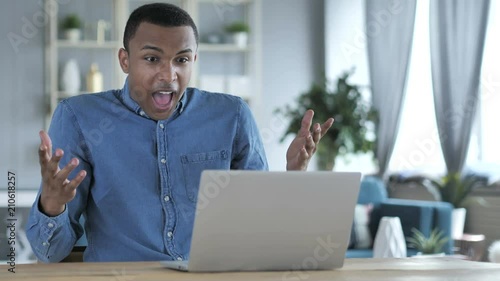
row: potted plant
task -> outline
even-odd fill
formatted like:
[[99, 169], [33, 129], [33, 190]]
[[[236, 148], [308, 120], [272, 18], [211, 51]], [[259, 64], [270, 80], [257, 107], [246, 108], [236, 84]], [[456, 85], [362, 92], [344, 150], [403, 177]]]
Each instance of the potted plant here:
[[72, 42], [77, 42], [80, 40], [81, 32], [82, 22], [80, 18], [77, 14], [68, 14], [61, 22], [61, 29], [63, 30], [65, 39], [66, 39]]
[[466, 216], [466, 210], [464, 207], [466, 199], [475, 188], [483, 186], [487, 186], [487, 179], [475, 174], [463, 175], [457, 172], [445, 174], [445, 176], [438, 180], [422, 176], [411, 177], [404, 180], [403, 182], [415, 182], [431, 188], [438, 191], [442, 201], [451, 203], [454, 208], [452, 215], [452, 236], [455, 240], [462, 236], [464, 228]]
[[463, 207], [464, 203], [468, 196], [475, 188], [487, 185], [487, 179], [474, 174], [464, 175], [460, 173], [456, 172], [446, 174], [445, 176], [437, 180], [429, 177], [421, 176], [410, 177], [402, 181], [406, 183], [413, 182], [426, 186], [430, 186], [439, 192], [442, 201], [449, 202], [456, 208]]
[[248, 34], [250, 31], [249, 25], [244, 22], [238, 21], [228, 25], [225, 27], [225, 31], [230, 34], [231, 34], [234, 45], [235, 44], [239, 47], [243, 48], [247, 46], [248, 40]]
[[317, 148], [316, 154], [317, 160], [317, 166], [319, 170], [332, 170], [334, 166], [336, 157], [345, 155], [351, 153], [365, 153], [373, 150], [375, 146], [376, 136], [370, 130], [374, 131], [377, 124], [378, 115], [376, 111], [369, 102], [365, 101], [362, 96], [360, 86], [352, 84], [348, 80], [354, 71], [354, 69], [342, 74], [337, 80], [333, 89], [330, 88], [326, 79], [320, 84], [314, 83], [309, 90], [301, 94], [296, 100], [296, 106], [286, 105], [284, 108], [276, 109], [275, 114], [281, 115], [289, 120], [289, 124], [284, 134], [280, 140], [282, 142], [290, 134], [296, 134], [299, 130], [302, 118], [306, 110], [310, 108], [315, 111], [315, 119], [324, 121], [331, 117], [335, 119], [333, 125], [322, 139]]
[[408, 246], [416, 249], [419, 251], [419, 255], [425, 255], [442, 254], [443, 246], [447, 243], [449, 239], [445, 236], [443, 232], [437, 228], [433, 229], [428, 238], [422, 232], [415, 228], [412, 228], [413, 235], [411, 237], [407, 237]]

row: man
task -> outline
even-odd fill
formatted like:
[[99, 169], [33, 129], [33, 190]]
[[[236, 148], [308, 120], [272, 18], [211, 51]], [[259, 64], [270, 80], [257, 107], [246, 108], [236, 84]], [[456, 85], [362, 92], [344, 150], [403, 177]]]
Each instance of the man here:
[[[85, 229], [88, 245], [84, 255], [84, 261], [182, 260], [188, 258], [197, 194], [201, 171], [208, 169], [243, 169], [268, 170], [267, 161], [257, 127], [247, 105], [238, 97], [207, 92], [187, 87], [197, 55], [198, 35], [197, 29], [190, 16], [180, 8], [167, 4], [151, 4], [140, 7], [131, 14], [124, 32], [124, 47], [119, 52], [119, 63], [128, 77], [123, 89], [91, 95], [79, 96], [62, 101], [54, 113], [49, 133], [40, 132], [41, 142], [39, 153], [42, 177], [41, 192], [33, 206], [27, 228], [28, 238], [37, 257], [43, 262], [57, 262], [66, 257], [84, 232], [78, 220], [83, 213], [86, 220]], [[333, 119], [327, 120], [322, 126], [315, 124], [312, 135], [309, 131], [314, 113], [310, 110], [305, 114], [301, 130], [287, 151], [287, 170], [305, 170], [319, 140], [333, 123]]]

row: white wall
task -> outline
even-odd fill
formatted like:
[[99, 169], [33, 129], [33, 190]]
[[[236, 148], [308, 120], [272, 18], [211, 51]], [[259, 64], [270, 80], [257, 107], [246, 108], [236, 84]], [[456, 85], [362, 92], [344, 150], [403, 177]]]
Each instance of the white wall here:
[[341, 73], [355, 66], [356, 70], [351, 81], [363, 85], [368, 85], [369, 81], [367, 55], [366, 42], [366, 38], [364, 30], [364, 0], [325, 0], [325, 35], [326, 55], [325, 53], [326, 65], [326, 72], [329, 78], [332, 79], [338, 77]]
[[[325, 67], [327, 76], [330, 81], [334, 81], [339, 76], [346, 71], [355, 68], [355, 72], [350, 78], [350, 82], [362, 86], [369, 86], [370, 82], [369, 75], [367, 54], [366, 37], [364, 25], [365, 18], [364, 9], [364, 0], [325, 0], [325, 42], [326, 50], [325, 59], [326, 63]], [[344, 159], [342, 157], [336, 161], [334, 171], [359, 171], [367, 174], [377, 172], [372, 158], [372, 154], [364, 155], [351, 155]], [[369, 89], [364, 92], [369, 99]]]
[[[262, 5], [262, 43], [263, 93], [261, 102], [262, 106], [261, 115], [258, 119], [268, 159], [270, 170], [285, 170], [286, 164], [286, 150], [293, 137], [289, 137], [280, 145], [279, 140], [288, 125], [287, 120], [281, 120], [273, 112], [276, 108], [281, 107], [285, 104], [292, 104], [298, 95], [309, 88], [312, 82], [319, 79], [324, 71], [324, 0], [263, 0]], [[314, 165], [310, 165], [312, 170]]]

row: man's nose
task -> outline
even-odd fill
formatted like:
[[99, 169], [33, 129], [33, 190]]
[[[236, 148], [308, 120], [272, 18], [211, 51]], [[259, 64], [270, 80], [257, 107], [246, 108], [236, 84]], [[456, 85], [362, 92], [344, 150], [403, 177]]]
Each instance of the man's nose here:
[[167, 82], [168, 83], [174, 82], [177, 78], [177, 76], [176, 69], [174, 65], [170, 63], [166, 63], [159, 67], [159, 68], [157, 72], [157, 76], [158, 80]]

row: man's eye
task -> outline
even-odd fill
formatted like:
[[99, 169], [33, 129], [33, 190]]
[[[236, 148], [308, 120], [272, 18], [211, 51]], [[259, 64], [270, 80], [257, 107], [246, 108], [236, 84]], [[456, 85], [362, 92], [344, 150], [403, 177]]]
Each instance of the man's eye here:
[[184, 57], [183, 58], [179, 58], [177, 61], [181, 63], [185, 63], [189, 62], [189, 59]]
[[146, 57], [145, 60], [149, 62], [157, 62], [159, 59], [156, 57]]

